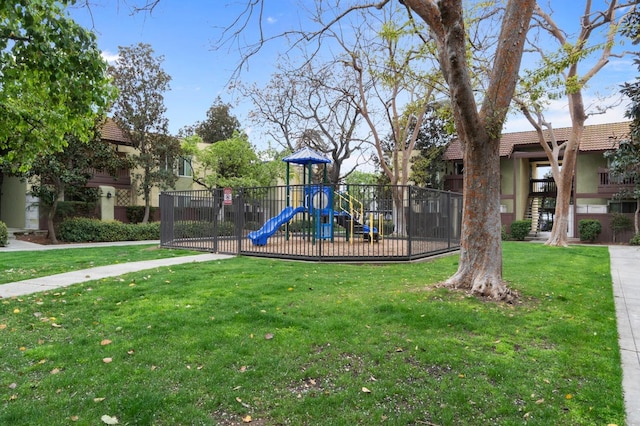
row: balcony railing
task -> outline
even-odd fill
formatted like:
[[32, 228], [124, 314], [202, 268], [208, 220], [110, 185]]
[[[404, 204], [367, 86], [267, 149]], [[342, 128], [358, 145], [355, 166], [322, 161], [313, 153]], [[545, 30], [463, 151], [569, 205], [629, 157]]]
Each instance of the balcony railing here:
[[89, 182], [88, 186], [109, 185], [119, 187], [127, 187], [131, 186], [131, 177], [129, 169], [118, 169], [115, 177], [110, 175], [107, 171], [95, 170], [96, 169], [89, 171], [94, 174], [92, 178]]
[[551, 178], [546, 178], [544, 179], [530, 179], [529, 184], [529, 193], [539, 195], [545, 195], [549, 196], [557, 194], [557, 187], [555, 181]]
[[598, 171], [599, 178], [598, 193], [605, 194], [614, 194], [620, 192], [624, 190], [631, 190], [636, 182], [631, 178], [621, 178], [614, 176], [610, 175], [609, 170], [604, 168], [599, 168]]
[[444, 190], [453, 192], [462, 193], [463, 191], [463, 175], [449, 175], [445, 176], [444, 186]]

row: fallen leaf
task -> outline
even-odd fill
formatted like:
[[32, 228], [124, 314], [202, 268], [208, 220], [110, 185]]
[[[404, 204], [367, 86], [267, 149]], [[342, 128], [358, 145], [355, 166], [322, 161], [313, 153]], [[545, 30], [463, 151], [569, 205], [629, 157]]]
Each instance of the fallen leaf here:
[[54, 368], [54, 369], [50, 371], [50, 374], [54, 375], [59, 373], [61, 370], [57, 368]]
[[111, 363], [113, 361], [111, 357], [106, 357], [102, 359], [103, 363]]
[[105, 400], [105, 397], [96, 397], [98, 398], [94, 398], [93, 401], [97, 403], [97, 402], [101, 402]]
[[16, 314], [20, 313], [20, 309], [17, 308], [13, 310], [13, 313]]
[[132, 355], [136, 352], [134, 350], [130, 350], [126, 352], [128, 353], [126, 354]]
[[71, 416], [70, 419], [71, 421], [75, 422], [79, 420], [79, 416]]
[[245, 423], [250, 423], [252, 421], [252, 417], [249, 415], [248, 415], [244, 417], [243, 416], [242, 421]]
[[7, 325], [5, 324], [0, 324], [0, 330], [3, 330], [7, 328]]
[[274, 338], [274, 334], [272, 333], [267, 333], [265, 336], [266, 341], [267, 340], [270, 340]]
[[9, 400], [17, 400], [18, 398], [17, 394], [14, 394], [10, 396]]
[[18, 349], [21, 351], [26, 351], [26, 347], [23, 346]]
[[542, 399], [539, 399], [534, 402], [537, 404], [541, 404], [545, 401], [542, 397]]
[[241, 366], [239, 370], [242, 373], [246, 372], [247, 368], [247, 366]]
[[119, 423], [118, 419], [114, 416], [114, 417], [107, 415], [103, 415], [101, 418], [102, 422], [109, 425], [114, 425]]
[[62, 325], [60, 325], [56, 323], [52, 323], [51, 326], [55, 328], [62, 328]]
[[112, 342], [112, 341], [108, 339], [105, 339], [100, 342], [101, 347], [102, 346], [105, 346], [111, 344]]
[[395, 352], [403, 352], [403, 349], [398, 347], [399, 348], [396, 348]]
[[367, 393], [372, 393], [370, 392], [372, 391], [367, 388], [366, 387], [362, 387], [362, 392]]
[[17, 386], [17, 384], [15, 383], [11, 383], [9, 386], [10, 389], [15, 389]]

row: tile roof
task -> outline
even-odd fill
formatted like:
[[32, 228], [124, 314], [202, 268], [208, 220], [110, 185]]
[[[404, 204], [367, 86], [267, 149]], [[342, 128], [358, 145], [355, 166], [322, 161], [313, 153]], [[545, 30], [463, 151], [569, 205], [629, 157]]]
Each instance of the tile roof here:
[[122, 144], [130, 145], [131, 143], [128, 137], [124, 134], [120, 128], [111, 118], [108, 118], [102, 127], [101, 132], [102, 139]]
[[[621, 122], [592, 125], [585, 126], [581, 143], [579, 148], [581, 152], [596, 151], [605, 151], [616, 147], [618, 139], [626, 137], [629, 133], [629, 121]], [[500, 157], [509, 157], [514, 151], [516, 146], [534, 146], [539, 145], [537, 133], [533, 130], [529, 131], [506, 133], [502, 135], [500, 146]], [[445, 154], [445, 160], [458, 160], [463, 158], [462, 148], [459, 140], [455, 139], [449, 146]], [[571, 127], [553, 129], [559, 143], [568, 139], [572, 129]], [[550, 140], [548, 130], [544, 130], [545, 140]]]

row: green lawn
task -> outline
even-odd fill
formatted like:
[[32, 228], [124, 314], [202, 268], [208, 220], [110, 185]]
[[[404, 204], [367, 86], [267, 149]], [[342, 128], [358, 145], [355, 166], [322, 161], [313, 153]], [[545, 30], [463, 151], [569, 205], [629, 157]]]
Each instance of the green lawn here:
[[428, 262], [391, 265], [351, 265], [305, 263], [243, 257], [125, 275], [121, 278], [73, 286], [61, 291], [2, 301], [0, 315], [0, 425], [99, 425], [114, 419], [129, 425], [230, 425], [234, 424], [349, 425], [357, 424], [424, 425], [591, 425], [624, 424], [620, 361], [607, 248], [599, 247], [552, 248], [531, 243], [504, 243], [505, 277], [521, 297], [515, 305], [490, 302], [432, 286], [456, 271], [457, 255]]
[[149, 245], [98, 246], [100, 247], [77, 249], [57, 249], [37, 251], [8, 251], [0, 253], [0, 284], [35, 278], [94, 267], [122, 263], [198, 254], [199, 252], [180, 250], [161, 249], [156, 245]]

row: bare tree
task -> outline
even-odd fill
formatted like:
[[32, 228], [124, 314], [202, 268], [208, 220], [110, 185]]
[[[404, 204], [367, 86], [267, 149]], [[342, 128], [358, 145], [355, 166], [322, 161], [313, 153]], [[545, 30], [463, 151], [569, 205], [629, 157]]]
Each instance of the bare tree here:
[[364, 140], [357, 132], [361, 118], [360, 113], [353, 101], [355, 89], [353, 83], [345, 73], [332, 67], [331, 63], [318, 65], [309, 60], [304, 66], [291, 65], [283, 61], [279, 68], [279, 72], [274, 74], [265, 89], [254, 86], [239, 86], [242, 93], [252, 99], [255, 106], [251, 116], [255, 124], [262, 126], [265, 133], [286, 149], [293, 151], [304, 145], [312, 148], [329, 156], [332, 161], [328, 178], [329, 182], [336, 183], [352, 172], [358, 162], [348, 170], [344, 170], [345, 161], [362, 152]]
[[344, 52], [340, 55], [343, 64], [351, 73], [357, 89], [353, 99], [371, 135], [371, 142], [377, 154], [378, 164], [389, 180], [393, 202], [394, 231], [403, 235], [406, 229], [404, 210], [405, 187], [409, 180], [411, 158], [427, 109], [442, 86], [438, 80], [442, 80], [434, 65], [433, 44], [425, 43], [416, 37], [416, 28], [401, 10], [386, 11], [378, 20], [368, 14], [361, 18], [361, 25], [352, 27], [353, 36], [347, 38], [342, 32], [331, 29], [326, 31], [339, 45]]
[[[532, 27], [540, 31], [533, 34], [542, 37], [531, 40], [534, 51], [542, 58], [542, 63], [537, 70], [527, 73], [523, 81], [526, 97], [518, 98], [518, 106], [537, 132], [541, 144], [549, 160], [552, 174], [557, 187], [557, 195], [553, 227], [546, 245], [559, 246], [568, 246], [569, 211], [578, 152], [585, 124], [590, 114], [584, 100], [583, 91], [590, 80], [606, 66], [612, 56], [619, 56], [623, 53], [614, 52], [621, 22], [636, 9], [629, 7], [638, 1], [624, 2], [614, 0], [610, 1], [604, 10], [593, 10], [591, 0], [585, 0], [583, 14], [579, 17], [580, 29], [572, 42], [569, 34], [561, 28], [550, 14], [537, 5], [534, 14]], [[558, 99], [565, 96], [567, 100], [572, 128], [568, 141], [558, 141], [554, 134], [552, 124], [543, 118], [545, 103], [552, 99]], [[557, 48], [549, 50], [549, 40], [544, 35], [550, 36], [557, 44]], [[601, 113], [605, 107], [599, 105], [592, 109], [592, 113]], [[585, 72], [580, 71], [582, 65], [588, 66]], [[595, 61], [589, 66], [590, 60], [595, 57]], [[545, 128], [549, 136], [545, 136]]]

